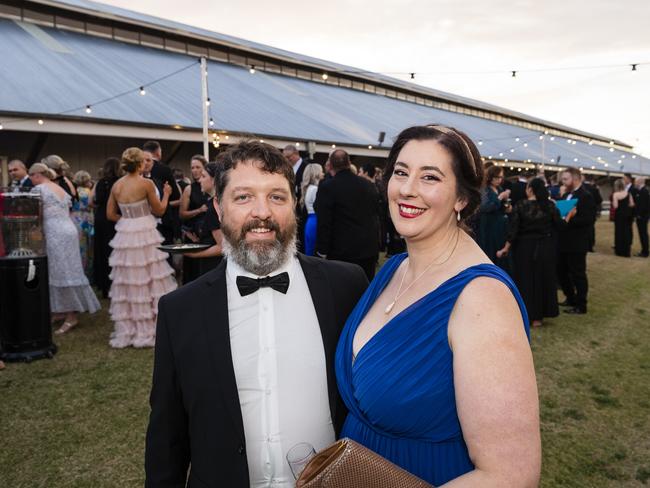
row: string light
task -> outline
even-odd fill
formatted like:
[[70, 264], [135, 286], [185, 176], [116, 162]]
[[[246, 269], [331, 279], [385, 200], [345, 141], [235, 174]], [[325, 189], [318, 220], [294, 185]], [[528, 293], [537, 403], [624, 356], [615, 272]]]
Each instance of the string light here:
[[331, 146], [332, 149], [335, 149], [336, 147], [335, 143], [334, 145], [333, 143]]
[[3, 130], [3, 126], [0, 122], [0, 130]]
[[499, 155], [501, 157], [503, 157], [503, 152], [500, 152]]
[[517, 77], [516, 76], [517, 71], [514, 70], [510, 72], [512, 73], [511, 77], [513, 78]]
[[45, 122], [41, 119], [38, 119], [38, 125], [43, 125], [44, 123]]
[[[632, 159], [636, 159], [636, 155], [632, 155], [632, 157], [631, 155]], [[1, 125], [0, 128], [1, 130]]]
[[614, 152], [614, 148], [612, 147], [610, 147], [609, 150], [609, 152]]
[[93, 111], [92, 110], [90, 105], [86, 105], [85, 111], [88, 115], [89, 114]]
[[479, 140], [478, 143], [479, 146], [483, 145], [483, 141], [481, 140]]
[[206, 106], [210, 106], [211, 102], [210, 98], [208, 97], [206, 100]]
[[510, 151], [512, 153], [514, 153], [515, 149], [513, 148], [511, 148]]
[[372, 145], [368, 145], [368, 149], [371, 149], [369, 150], [373, 149], [373, 146]]
[[296, 148], [299, 148], [300, 147], [300, 143], [298, 142], [296, 142], [295, 145]]
[[142, 96], [146, 95], [146, 91], [144, 87], [142, 86], [140, 86], [139, 91], [140, 95]]
[[540, 140], [543, 140], [544, 138], [543, 134], [542, 136], [541, 134], [539, 137]]
[[516, 142], [519, 142], [520, 140], [519, 136], [518, 138], [517, 136], [515, 139]]
[[524, 143], [523, 145], [524, 147], [528, 147], [528, 143]]
[[410, 79], [415, 79], [415, 73], [411, 72], [410, 75]]
[[554, 135], [553, 137], [552, 135], [550, 138], [551, 141], [554, 141], [555, 139]]
[[637, 71], [637, 68], [638, 64], [631, 64], [631, 70], [633, 71]]
[[322, 76], [322, 78], [324, 81], [328, 79], [328, 75], [327, 73], [323, 73]]
[[250, 65], [250, 69], [249, 70], [250, 74], [255, 74], [256, 68], [255, 70], [255, 65]]
[[214, 121], [212, 117], [211, 117], [209, 121], [209, 125], [212, 126], [214, 126]]

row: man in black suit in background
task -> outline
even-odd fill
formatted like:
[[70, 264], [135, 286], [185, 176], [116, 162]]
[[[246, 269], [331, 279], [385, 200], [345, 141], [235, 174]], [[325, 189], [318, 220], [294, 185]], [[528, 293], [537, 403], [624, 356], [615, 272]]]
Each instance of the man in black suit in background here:
[[595, 207], [594, 222], [594, 226], [593, 224], [590, 231], [589, 242], [589, 252], [594, 252], [595, 240], [596, 239], [595, 232], [595, 221], [599, 218], [602, 206], [602, 196], [598, 187], [593, 177], [584, 177], [583, 186], [586, 190], [590, 192], [594, 200]]
[[561, 305], [571, 307], [564, 312], [575, 314], [586, 314], [587, 307], [588, 282], [586, 268], [586, 257], [589, 247], [590, 234], [591, 228], [594, 224], [595, 208], [595, 203], [590, 192], [582, 186], [582, 173], [577, 168], [567, 168], [561, 174], [561, 182], [565, 188], [565, 192], [560, 199], [564, 200], [577, 199], [576, 214], [559, 233], [558, 258], [558, 278], [566, 299]]
[[314, 207], [317, 215], [316, 254], [322, 257], [357, 264], [363, 268], [369, 280], [374, 277], [379, 251], [378, 235], [379, 229], [379, 219], [378, 197], [376, 187], [366, 179], [356, 176], [351, 172], [349, 155], [343, 150], [337, 149], [330, 154], [329, 163], [334, 176], [320, 183]]
[[155, 181], [162, 183], [160, 184], [168, 183], [172, 189], [172, 192], [169, 199], [169, 204], [165, 213], [161, 219], [161, 223], [159, 226], [159, 230], [163, 236], [164, 240], [163, 244], [173, 244], [175, 236], [180, 234], [180, 229], [175, 229], [180, 226], [180, 221], [173, 215], [178, 212], [178, 208], [181, 196], [180, 190], [173, 176], [172, 170], [161, 162], [162, 156], [162, 152], [160, 144], [156, 141], [148, 141], [143, 146], [143, 151], [151, 153], [155, 162], [151, 171], [151, 178]]
[[646, 185], [646, 179], [642, 177], [636, 177], [632, 193], [631, 193], [635, 202], [635, 218], [641, 246], [641, 251], [635, 256], [642, 257], [649, 257], [648, 222], [650, 215], [650, 193]]
[[147, 488], [192, 487], [247, 488], [251, 486], [291, 487], [295, 484], [286, 459], [286, 449], [306, 441], [319, 450], [335, 440], [347, 413], [336, 386], [334, 359], [338, 338], [349, 314], [368, 285], [366, 277], [358, 266], [295, 254], [296, 230], [294, 172], [279, 150], [267, 144], [245, 141], [230, 148], [222, 157], [223, 170], [216, 181], [216, 195], [226, 257], [217, 268], [159, 300], [159, 306], [150, 417], [146, 440], [145, 464]]

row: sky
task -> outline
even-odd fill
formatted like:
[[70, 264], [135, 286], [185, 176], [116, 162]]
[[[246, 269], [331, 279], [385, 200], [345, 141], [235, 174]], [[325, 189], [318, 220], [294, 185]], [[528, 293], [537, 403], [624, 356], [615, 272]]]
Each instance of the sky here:
[[[302, 0], [249, 1], [171, 0], [103, 0], [108, 4], [141, 12], [307, 55], [380, 73], [393, 73], [396, 78], [408, 80], [411, 72], [415, 72], [415, 83], [482, 101], [631, 144], [636, 151], [650, 158], [650, 0], [391, 0], [329, 0], [325, 3]], [[641, 64], [632, 72], [630, 64]], [[511, 75], [512, 70], [518, 71], [515, 79]]]

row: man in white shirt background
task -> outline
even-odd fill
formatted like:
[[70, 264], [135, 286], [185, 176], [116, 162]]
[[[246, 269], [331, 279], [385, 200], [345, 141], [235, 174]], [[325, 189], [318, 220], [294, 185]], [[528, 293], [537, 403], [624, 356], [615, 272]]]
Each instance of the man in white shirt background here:
[[286, 459], [288, 449], [305, 441], [318, 450], [333, 442], [347, 412], [338, 394], [334, 372], [334, 354], [340, 330], [368, 283], [360, 267], [296, 254], [295, 180], [292, 166], [277, 148], [258, 142], [242, 142], [220, 156], [222, 171], [217, 179], [217, 197], [226, 258], [216, 269], [161, 299], [160, 303], [145, 464], [148, 487], [210, 487], [292, 487], [295, 482]]

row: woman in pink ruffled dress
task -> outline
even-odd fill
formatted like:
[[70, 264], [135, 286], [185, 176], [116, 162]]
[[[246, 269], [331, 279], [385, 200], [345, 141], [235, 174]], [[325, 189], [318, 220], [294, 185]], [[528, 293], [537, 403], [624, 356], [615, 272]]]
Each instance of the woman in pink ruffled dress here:
[[155, 343], [155, 325], [159, 298], [177, 287], [173, 270], [167, 262], [167, 254], [157, 249], [164, 239], [156, 229], [156, 216], [162, 216], [167, 207], [171, 190], [168, 184], [164, 186], [162, 201], [158, 197], [155, 184], [141, 175], [144, 155], [139, 148], [129, 148], [122, 154], [122, 166], [126, 174], [113, 185], [107, 206], [107, 218], [116, 222], [116, 234], [109, 244], [113, 249], [109, 261], [112, 283], [109, 295], [111, 299], [110, 312], [114, 327], [109, 344], [116, 349], [131, 346], [138, 348], [153, 347]]

